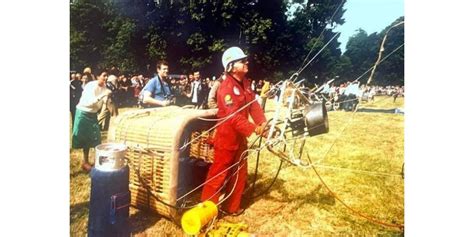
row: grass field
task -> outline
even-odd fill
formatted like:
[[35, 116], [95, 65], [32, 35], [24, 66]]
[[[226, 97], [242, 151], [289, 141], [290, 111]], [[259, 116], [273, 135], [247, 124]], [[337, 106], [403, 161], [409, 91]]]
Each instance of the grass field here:
[[[310, 138], [306, 142], [305, 150], [311, 157], [317, 171], [330, 189], [349, 206], [383, 222], [404, 224], [404, 181], [400, 174], [404, 160], [404, 116], [399, 114], [377, 113], [356, 113], [338, 111], [329, 113], [330, 133]], [[322, 183], [311, 168], [303, 168], [285, 163], [275, 183], [267, 194], [250, 201], [244, 198], [243, 202], [248, 203], [246, 211], [238, 217], [225, 217], [222, 221], [247, 224], [249, 232], [262, 236], [332, 236], [336, 235], [365, 236], [403, 236], [403, 230], [375, 224], [361, 217], [345, 207]], [[90, 183], [90, 177], [79, 169], [83, 153], [79, 150], [70, 150], [70, 236], [86, 236], [87, 226]], [[137, 236], [186, 236], [180, 227], [160, 216], [131, 208], [130, 218], [133, 234]], [[268, 186], [273, 178], [280, 163], [278, 158], [265, 151], [261, 152], [256, 193], [260, 192]], [[361, 103], [359, 107], [388, 109], [404, 107], [404, 98], [398, 98], [394, 104], [392, 97], [376, 97], [374, 102]], [[253, 177], [255, 157], [249, 156], [249, 178]], [[90, 160], [96, 155], [91, 151]]]

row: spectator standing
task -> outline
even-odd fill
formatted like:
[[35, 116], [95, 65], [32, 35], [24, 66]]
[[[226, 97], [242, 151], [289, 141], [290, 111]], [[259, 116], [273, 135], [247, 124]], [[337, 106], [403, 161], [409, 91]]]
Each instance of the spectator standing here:
[[76, 105], [78, 104], [83, 90], [82, 85], [81, 78], [76, 77], [76, 75], [75, 74], [71, 74], [70, 87], [70, 111], [72, 120], [72, 124], [74, 124], [75, 114], [76, 109]]
[[133, 91], [131, 87], [132, 85], [131, 81], [123, 74], [122, 73], [119, 77], [119, 102], [119, 106], [123, 107], [124, 106], [128, 106], [131, 104], [131, 100], [133, 96]]
[[159, 61], [156, 66], [157, 74], [146, 84], [141, 93], [143, 98], [142, 100], [143, 106], [147, 108], [152, 107], [165, 106], [169, 106], [172, 102], [171, 98], [172, 94], [171, 95], [171, 90], [168, 84], [164, 79], [168, 76], [168, 71], [169, 69], [167, 61]]
[[89, 153], [89, 149], [93, 148], [101, 143], [101, 135], [97, 117], [97, 113], [101, 108], [104, 102], [104, 99], [112, 92], [106, 88], [107, 72], [106, 70], [102, 70], [96, 80], [88, 83], [85, 87], [81, 96], [79, 103], [76, 107], [76, 111], [72, 137], [72, 148], [75, 149], [83, 148], [83, 158], [82, 169], [88, 172], [92, 169], [88, 159]]
[[207, 106], [208, 97], [210, 89], [209, 82], [210, 81], [209, 78], [204, 79], [206, 80], [201, 80], [201, 90], [198, 97], [199, 108], [201, 109], [205, 109], [209, 108]]
[[270, 81], [266, 79], [264, 79], [262, 89], [261, 87], [260, 96], [260, 103], [263, 110], [265, 111], [265, 107], [267, 98], [268, 98], [268, 94], [267, 94], [270, 90], [271, 86], [270, 85]]
[[264, 83], [262, 80], [258, 80], [255, 91], [255, 92], [259, 97], [261, 94], [261, 93]]
[[176, 96], [176, 105], [181, 106], [188, 104], [188, 99], [186, 89], [186, 79], [184, 75], [183, 74], [175, 83], [174, 95]]
[[348, 83], [348, 84], [343, 93], [343, 97], [342, 95], [341, 97], [343, 101], [342, 104], [342, 108], [347, 111], [351, 111], [355, 110], [356, 107], [359, 102], [358, 100], [361, 96], [361, 91], [359, 88], [359, 83], [358, 81], [356, 82]]
[[192, 87], [194, 79], [193, 75], [191, 74], [190, 73], [186, 79], [186, 84], [185, 91], [187, 99], [187, 104], [192, 104], [192, 96], [193, 92]]
[[119, 116], [118, 115], [119, 90], [118, 80], [116, 76], [114, 75], [109, 75], [106, 84], [107, 89], [111, 90], [110, 96], [106, 97], [99, 114], [98, 116], [98, 120], [100, 127], [102, 131], [108, 131], [109, 126], [111, 117]]
[[373, 101], [374, 101], [376, 93], [376, 87], [372, 86], [371, 88], [370, 86], [369, 95], [369, 99]]
[[193, 79], [194, 79], [191, 84], [191, 103], [196, 107], [194, 108], [199, 108], [200, 102], [201, 102], [200, 100], [202, 96], [200, 96], [202, 88], [202, 85], [200, 77], [200, 73], [201, 72], [197, 71], [193, 73]]
[[393, 95], [393, 103], [395, 103], [397, 98], [402, 92], [401, 87], [400, 89], [397, 85], [397, 87], [395, 87]]
[[96, 80], [96, 79], [90, 67], [85, 67], [87, 68], [84, 68], [83, 72], [84, 73], [82, 74], [87, 76], [87, 80], [86, 83], [92, 81]]
[[223, 73], [222, 76], [215, 80], [210, 90], [208, 97], [208, 107], [209, 109], [213, 109], [217, 108], [217, 92], [222, 82], [225, 78], [225, 73]]
[[140, 92], [143, 88], [144, 84], [143, 75], [140, 74], [140, 75], [132, 77], [131, 82], [132, 82], [133, 92], [133, 104], [135, 104], [136, 106]]

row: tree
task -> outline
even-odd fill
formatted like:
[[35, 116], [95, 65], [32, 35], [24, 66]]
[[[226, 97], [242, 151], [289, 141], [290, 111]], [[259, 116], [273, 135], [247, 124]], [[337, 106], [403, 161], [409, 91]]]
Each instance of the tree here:
[[71, 5], [70, 18], [70, 60], [71, 68], [77, 70], [81, 70], [83, 67], [98, 64], [102, 57], [101, 50], [104, 43], [104, 37], [106, 30], [103, 25], [106, 16], [100, 7], [87, 1], [78, 1]]
[[[356, 34], [350, 37], [348, 41], [344, 55], [350, 59], [352, 66], [349, 71], [351, 73], [342, 73], [341, 78], [339, 82], [352, 81], [356, 79], [365, 72], [371, 67], [372, 67], [377, 57], [378, 47], [380, 41], [380, 37], [375, 32], [369, 35], [362, 29], [358, 29]], [[366, 77], [362, 78], [361, 82], [365, 83], [367, 80], [368, 74]]]
[[[299, 69], [337, 33], [332, 31], [335, 25], [344, 23], [342, 6], [347, 0], [336, 1], [326, 0], [322, 1], [254, 0], [243, 0], [239, 1], [227, 0], [218, 1], [200, 0], [181, 1], [177, 0], [115, 0], [111, 2], [104, 0], [79, 0], [71, 5], [71, 66], [76, 67], [87, 65], [115, 65], [123, 70], [132, 71], [144, 70], [147, 65], [153, 65], [158, 59], [167, 59], [172, 69], [180, 73], [200, 70], [203, 75], [219, 75], [223, 70], [221, 63], [221, 56], [224, 50], [231, 46], [239, 46], [250, 56], [251, 64], [249, 76], [255, 79], [280, 79], [287, 78]], [[314, 75], [318, 75], [319, 80], [336, 75], [336, 71], [346, 67], [349, 60], [340, 60], [341, 52], [337, 40], [333, 40], [312, 63], [307, 66], [300, 76], [315, 82]], [[296, 4], [302, 6], [290, 15], [288, 12], [289, 7]]]
[[[404, 17], [400, 17], [391, 24], [384, 29], [380, 34], [382, 37], [387, 33], [387, 39], [384, 45], [383, 57], [388, 56], [392, 51], [394, 53], [389, 56], [385, 61], [381, 63], [376, 72], [378, 71], [377, 77], [374, 78], [374, 83], [385, 85], [404, 85], [404, 52], [403, 47], [401, 48], [398, 48], [404, 43], [404, 24], [402, 24], [392, 28], [392, 27], [401, 22], [404, 21]], [[394, 52], [397, 48], [400, 49]]]
[[[383, 38], [388, 31], [387, 39], [384, 45], [384, 50], [381, 59], [388, 56], [385, 60], [378, 65], [374, 74], [374, 79], [370, 84], [385, 85], [400, 85], [404, 83], [404, 53], [402, 49], [389, 56], [395, 49], [403, 44], [404, 40], [404, 29], [403, 25], [393, 28], [391, 27], [403, 21], [404, 17], [400, 17], [388, 26], [378, 34], [376, 33], [369, 35], [363, 30], [359, 29], [355, 35], [350, 38], [347, 44], [347, 49], [343, 56], [348, 58], [352, 65], [349, 70], [347, 65], [345, 70], [340, 72], [341, 77], [341, 81], [350, 81], [355, 80], [373, 67], [378, 57], [378, 55]], [[362, 83], [366, 83], [370, 73], [366, 73], [360, 80]]]
[[113, 65], [118, 67], [123, 71], [127, 71], [131, 72], [137, 68], [136, 55], [134, 50], [130, 46], [136, 25], [133, 21], [118, 14], [114, 8], [111, 2], [94, 0], [79, 0], [71, 4], [71, 22], [70, 35], [71, 69], [79, 70], [87, 66], [102, 67], [109, 67]]
[[[295, 68], [299, 69], [305, 65], [307, 61], [305, 59], [310, 59], [337, 33], [332, 30], [335, 25], [344, 23], [342, 6], [347, 1], [332, 1], [328, 0], [322, 1], [309, 0], [305, 3], [296, 3], [302, 6], [295, 11], [292, 18], [289, 22], [290, 33], [293, 44], [298, 45], [292, 49], [292, 53], [289, 55], [293, 64], [288, 67]], [[302, 76], [309, 79], [312, 83], [322, 83], [324, 79], [333, 76], [333, 72], [341, 53], [337, 38], [329, 44], [314, 61], [309, 64], [307, 69], [303, 71]], [[297, 47], [302, 44], [305, 47]], [[308, 55], [309, 51], [313, 54]], [[317, 81], [314, 76], [317, 76]]]

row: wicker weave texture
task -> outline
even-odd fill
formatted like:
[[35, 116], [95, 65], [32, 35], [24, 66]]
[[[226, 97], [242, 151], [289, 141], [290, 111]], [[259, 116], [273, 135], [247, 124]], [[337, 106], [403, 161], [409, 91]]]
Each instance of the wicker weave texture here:
[[127, 154], [130, 170], [130, 177], [129, 186], [131, 193], [131, 205], [141, 209], [150, 210], [164, 216], [176, 217], [176, 210], [165, 205], [152, 196], [157, 197], [164, 202], [171, 205], [176, 205], [178, 180], [179, 157], [187, 156], [192, 157], [192, 150], [198, 148], [197, 158], [212, 162], [213, 150], [207, 141], [210, 134], [206, 134], [191, 144], [188, 154], [181, 154], [179, 149], [181, 136], [188, 134], [188, 141], [193, 136], [198, 136], [200, 132], [184, 131], [190, 121], [199, 122], [200, 117], [213, 117], [216, 111], [208, 111], [184, 109], [174, 106], [162, 108], [147, 109], [123, 113], [114, 120], [109, 130], [108, 138], [109, 142], [125, 143], [128, 147]]
[[209, 132], [204, 131], [202, 132], [198, 131], [194, 131], [191, 136], [192, 141], [190, 151], [190, 157], [193, 158], [201, 159], [208, 163], [213, 163], [214, 159], [214, 150], [212, 144], [211, 146], [211, 141], [213, 138], [215, 131], [214, 129], [213, 131]]
[[178, 107], [164, 108], [140, 111], [136, 113], [125, 114], [118, 118], [115, 124], [112, 138], [117, 142], [122, 142], [126, 143], [128, 147], [127, 156], [130, 168], [130, 177], [129, 186], [131, 193], [131, 205], [141, 209], [147, 209], [165, 216], [174, 216], [175, 210], [159, 202], [154, 196], [171, 205], [175, 205], [176, 201], [176, 188], [177, 184], [176, 173], [178, 162], [176, 158], [176, 152], [173, 146], [176, 142], [176, 129], [183, 123], [184, 115], [184, 111]]

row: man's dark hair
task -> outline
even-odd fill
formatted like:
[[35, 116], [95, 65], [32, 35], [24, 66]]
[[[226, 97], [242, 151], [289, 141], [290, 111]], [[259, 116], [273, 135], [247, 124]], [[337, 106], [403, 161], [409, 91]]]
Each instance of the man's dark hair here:
[[98, 72], [100, 73], [96, 76], [99, 76], [104, 72], [108, 74], [109, 74], [109, 70], [105, 68], [101, 68], [103, 69], [99, 68]]
[[[108, 72], [110, 74], [117, 76], [120, 74], [120, 70], [115, 66], [112, 66]], [[101, 71], [100, 73], [102, 73]]]
[[161, 65], [169, 66], [168, 62], [164, 60], [159, 60], [156, 65], [157, 70], [158, 69], [161, 69]]

